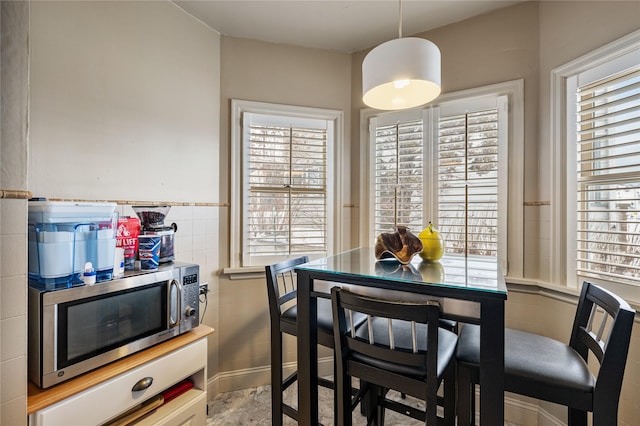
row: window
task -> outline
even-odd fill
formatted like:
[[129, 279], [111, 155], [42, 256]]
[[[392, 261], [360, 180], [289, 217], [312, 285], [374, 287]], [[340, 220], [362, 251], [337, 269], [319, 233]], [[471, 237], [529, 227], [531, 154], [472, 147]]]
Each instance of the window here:
[[[443, 235], [446, 253], [457, 254], [498, 256], [506, 273], [508, 261], [510, 273], [520, 277], [522, 269], [522, 248], [515, 243], [507, 260], [507, 245], [508, 207], [513, 204], [514, 212], [522, 211], [522, 83], [517, 81], [441, 96], [436, 103], [422, 109], [397, 112], [375, 112], [367, 109], [362, 114], [369, 127], [369, 139], [365, 146], [363, 170], [369, 173], [361, 180], [369, 185], [363, 188], [363, 205], [369, 219], [361, 229], [363, 244], [374, 240], [379, 233], [392, 231], [395, 225], [406, 225], [417, 235], [431, 220]], [[511, 225], [516, 226], [519, 220], [515, 215]]]
[[577, 87], [576, 180], [577, 215], [576, 228], [576, 271], [580, 274], [611, 279], [622, 279], [640, 283], [640, 80], [640, 64], [634, 68], [582, 86]]
[[[556, 209], [555, 216], [558, 228], [564, 226], [566, 234], [565, 245], [555, 245], [555, 252], [565, 255], [565, 270], [567, 286], [578, 287], [584, 279], [597, 280], [624, 296], [631, 290], [623, 289], [623, 285], [640, 286], [640, 36], [640, 31], [554, 70], [556, 85], [554, 93], [556, 101], [563, 95], [566, 106], [564, 110], [556, 104], [555, 127], [560, 145], [558, 158], [565, 161], [564, 168], [558, 163], [557, 170], [566, 177], [566, 187], [556, 193], [556, 198], [564, 197], [567, 221], [562, 222]], [[557, 279], [561, 274], [560, 265], [556, 265]]]
[[[485, 110], [476, 111], [439, 118], [438, 126], [437, 153], [438, 162], [436, 172], [438, 202], [437, 207], [437, 220], [441, 233], [445, 236], [444, 243], [446, 252], [460, 254], [498, 256], [498, 220], [499, 212], [498, 181], [499, 163], [506, 162], [507, 148], [506, 142], [499, 150], [499, 116], [497, 107]], [[508, 185], [508, 180], [504, 179], [499, 185]], [[502, 200], [505, 206], [507, 200]]]
[[405, 225], [414, 230], [421, 229], [423, 222], [422, 212], [424, 171], [423, 126], [422, 120], [411, 120], [394, 124], [386, 124], [375, 128], [375, 166], [374, 183], [375, 187], [373, 201], [375, 205], [374, 212], [375, 235], [393, 230], [395, 225]]
[[325, 256], [333, 251], [335, 199], [335, 163], [336, 127], [340, 126], [341, 112], [241, 101], [233, 101], [233, 121], [236, 125], [233, 138], [234, 158], [232, 209], [232, 229], [238, 229], [238, 237], [234, 239], [232, 234], [232, 253], [235, 257], [235, 267], [261, 266], [291, 257], [306, 255], [313, 257]]

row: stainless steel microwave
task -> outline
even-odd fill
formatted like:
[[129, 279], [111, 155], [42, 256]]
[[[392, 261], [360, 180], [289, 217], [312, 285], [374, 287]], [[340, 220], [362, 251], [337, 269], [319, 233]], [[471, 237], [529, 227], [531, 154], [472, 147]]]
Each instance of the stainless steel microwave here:
[[194, 264], [175, 263], [160, 267], [157, 271], [130, 271], [121, 279], [52, 291], [46, 291], [30, 285], [29, 290], [29, 307], [28, 352], [29, 378], [40, 387], [46, 388], [191, 330], [199, 324], [199, 266]]

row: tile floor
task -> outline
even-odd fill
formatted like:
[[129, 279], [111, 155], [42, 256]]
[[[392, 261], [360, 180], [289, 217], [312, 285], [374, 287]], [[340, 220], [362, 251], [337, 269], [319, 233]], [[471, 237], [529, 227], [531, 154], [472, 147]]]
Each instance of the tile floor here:
[[[270, 396], [271, 389], [269, 385], [220, 394], [209, 402], [209, 416], [207, 420], [207, 426], [214, 426], [249, 425], [253, 426], [264, 425], [271, 425]], [[333, 397], [331, 391], [320, 387], [319, 394], [319, 414], [320, 422], [324, 425], [333, 425]], [[385, 426], [404, 426], [425, 425], [423, 423], [387, 410], [385, 421]], [[289, 404], [295, 401], [295, 397], [297, 390], [295, 383], [285, 393], [284, 400]], [[353, 422], [354, 426], [366, 425], [366, 419], [356, 410], [353, 415]], [[296, 421], [284, 416], [284, 426], [298, 425]], [[505, 422], [505, 426], [520, 426], [514, 423]], [[417, 400], [415, 404], [421, 404]]]

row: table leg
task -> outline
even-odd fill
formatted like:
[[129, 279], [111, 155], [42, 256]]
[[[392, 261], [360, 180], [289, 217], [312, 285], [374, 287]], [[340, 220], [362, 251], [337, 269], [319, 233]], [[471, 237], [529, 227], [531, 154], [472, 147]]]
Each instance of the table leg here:
[[318, 399], [317, 334], [317, 299], [310, 296], [313, 288], [313, 279], [304, 271], [297, 271], [297, 281], [298, 285], [297, 302], [298, 309], [297, 326], [298, 392], [298, 423], [302, 425], [318, 425]]
[[504, 300], [487, 300], [481, 303], [480, 371], [480, 415], [481, 425], [504, 425], [504, 420], [504, 315]]

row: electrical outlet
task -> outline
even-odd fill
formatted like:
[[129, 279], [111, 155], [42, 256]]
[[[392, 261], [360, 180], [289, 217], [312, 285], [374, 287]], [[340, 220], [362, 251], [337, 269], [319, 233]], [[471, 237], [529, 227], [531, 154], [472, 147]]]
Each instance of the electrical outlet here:
[[208, 287], [208, 282], [204, 282], [206, 283], [201, 283], [199, 286], [199, 294], [201, 295], [205, 295], [209, 292]]

